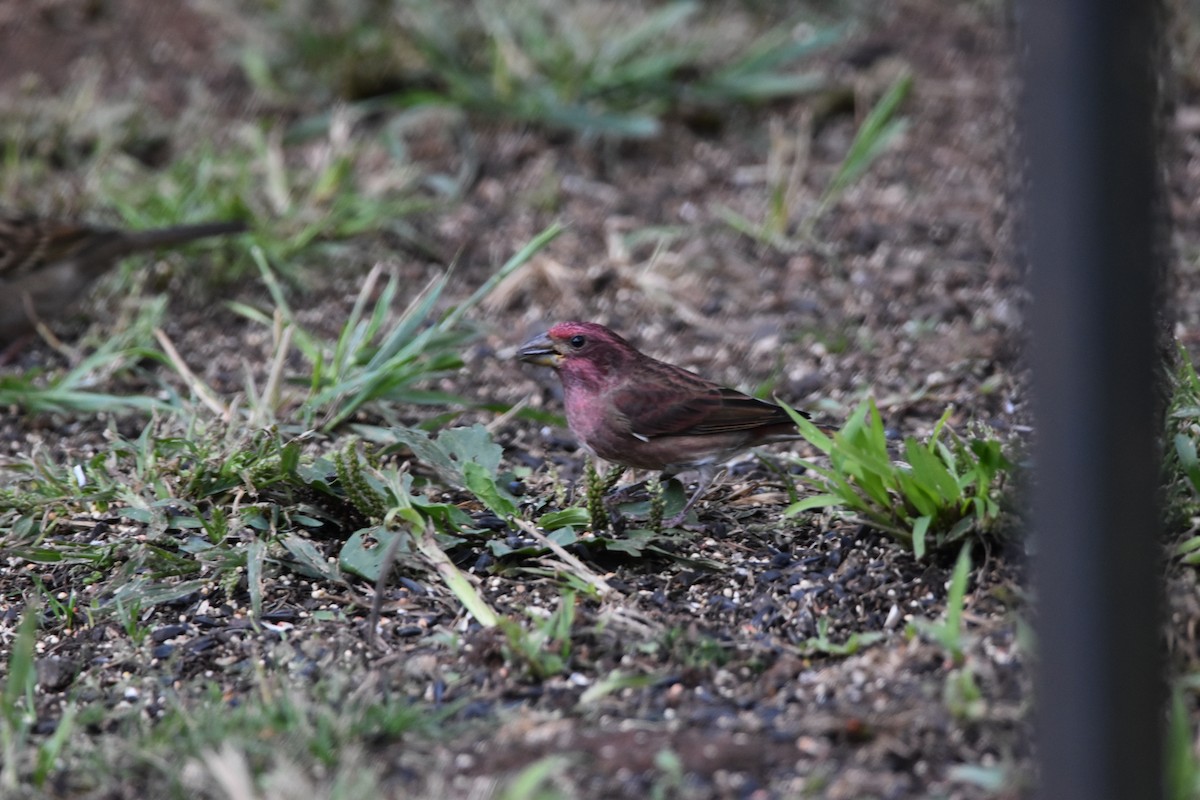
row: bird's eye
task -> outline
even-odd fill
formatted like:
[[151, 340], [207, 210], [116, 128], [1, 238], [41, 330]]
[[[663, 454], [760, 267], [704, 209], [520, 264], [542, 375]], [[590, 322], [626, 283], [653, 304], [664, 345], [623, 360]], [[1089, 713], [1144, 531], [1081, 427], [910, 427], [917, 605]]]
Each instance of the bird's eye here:
[[585, 336], [581, 335], [575, 335], [568, 340], [570, 345], [574, 348], [577, 349], [581, 348], [587, 341]]

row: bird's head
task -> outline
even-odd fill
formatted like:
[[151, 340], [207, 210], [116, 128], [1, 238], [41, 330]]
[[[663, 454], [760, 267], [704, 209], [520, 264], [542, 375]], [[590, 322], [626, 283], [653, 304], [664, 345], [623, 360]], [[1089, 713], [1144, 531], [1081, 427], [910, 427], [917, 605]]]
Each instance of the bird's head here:
[[518, 359], [537, 365], [552, 367], [567, 376], [583, 378], [599, 378], [638, 356], [637, 351], [619, 335], [604, 326], [588, 322], [570, 321], [557, 324], [544, 333], [525, 343], [517, 352]]

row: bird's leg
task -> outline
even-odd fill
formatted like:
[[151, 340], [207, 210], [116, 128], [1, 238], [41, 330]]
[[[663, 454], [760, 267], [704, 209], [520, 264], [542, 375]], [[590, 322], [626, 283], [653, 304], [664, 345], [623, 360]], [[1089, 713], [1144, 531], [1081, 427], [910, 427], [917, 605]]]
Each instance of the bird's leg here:
[[605, 477], [604, 487], [606, 493], [603, 498], [604, 507], [614, 531], [624, 528], [624, 517], [618, 505], [623, 502], [638, 488], [646, 482], [641, 481], [613, 492], [614, 486], [627, 470], [624, 466], [614, 465]]
[[35, 309], [31, 298], [28, 293], [23, 293], [21, 300], [26, 313], [35, 330], [19, 336], [0, 350], [0, 366], [6, 365], [15, 359], [20, 352], [34, 337], [36, 331], [46, 338], [49, 333], [50, 338], [46, 340], [53, 346], [56, 340], [41, 321]]
[[12, 362], [24, 347], [34, 338], [32, 332], [19, 336], [13, 341], [0, 349], [0, 366], [4, 366]]
[[629, 500], [647, 485], [647, 480], [641, 480], [634, 483], [627, 485], [609, 493], [607, 497], [610, 502], [625, 502]]
[[718, 471], [717, 466], [709, 464], [698, 467], [699, 477], [696, 490], [688, 500], [680, 512], [671, 518], [664, 521], [663, 525], [668, 528], [677, 527], [682, 524], [691, 508], [696, 502], [711, 486]]
[[78, 352], [71, 349], [50, 330], [40, 318], [35, 320], [35, 328], [37, 335], [53, 349], [68, 359], [70, 362], [75, 363], [79, 361]]

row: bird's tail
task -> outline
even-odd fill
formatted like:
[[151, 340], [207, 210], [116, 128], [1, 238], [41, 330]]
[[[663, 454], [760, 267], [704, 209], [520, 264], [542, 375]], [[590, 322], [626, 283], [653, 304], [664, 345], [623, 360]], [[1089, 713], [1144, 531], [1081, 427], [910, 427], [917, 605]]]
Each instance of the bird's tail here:
[[201, 238], [239, 233], [247, 231], [247, 225], [241, 221], [217, 221], [213, 222], [176, 226], [128, 233], [124, 236], [127, 252], [147, 250], [175, 246]]

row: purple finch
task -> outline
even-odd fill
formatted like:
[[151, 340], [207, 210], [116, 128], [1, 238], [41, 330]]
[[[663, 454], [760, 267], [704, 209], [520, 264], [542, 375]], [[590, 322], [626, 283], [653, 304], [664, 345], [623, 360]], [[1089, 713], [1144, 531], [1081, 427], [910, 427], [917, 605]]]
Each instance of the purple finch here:
[[757, 445], [798, 438], [796, 426], [782, 407], [708, 381], [689, 371], [642, 354], [609, 328], [593, 323], [572, 321], [560, 323], [521, 346], [516, 356], [523, 361], [556, 369], [562, 382], [568, 426], [587, 449], [602, 459], [629, 468], [661, 471], [666, 478], [689, 469], [699, 470], [699, 485], [680, 513], [667, 524], [677, 525], [712, 482], [719, 466], [738, 452]]
[[200, 238], [244, 231], [246, 227], [242, 222], [216, 222], [140, 231], [126, 231], [26, 216], [16, 216], [0, 212], [0, 350], [34, 330], [37, 319], [58, 317], [93, 281], [124, 257], [136, 252], [179, 245]]

